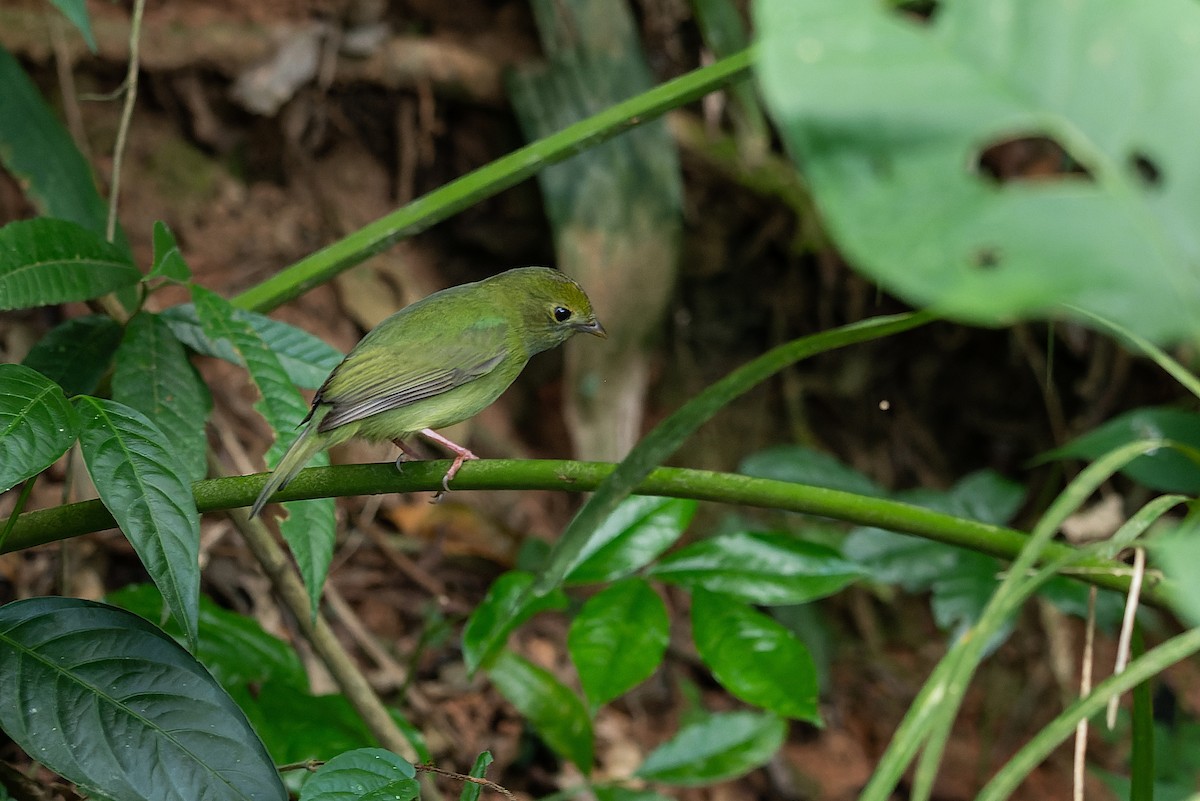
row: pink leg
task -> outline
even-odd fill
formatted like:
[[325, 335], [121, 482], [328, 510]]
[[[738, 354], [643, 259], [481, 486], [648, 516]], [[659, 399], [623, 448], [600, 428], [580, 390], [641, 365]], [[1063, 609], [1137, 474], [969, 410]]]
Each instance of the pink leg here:
[[396, 458], [396, 466], [399, 471], [402, 467], [402, 463], [406, 458], [410, 460], [419, 460], [420, 456], [412, 449], [400, 438], [392, 439], [393, 444], [401, 450], [401, 454]]
[[[444, 476], [442, 482], [443, 492], [449, 491], [449, 484], [466, 460], [476, 460], [480, 458], [469, 450], [455, 443], [431, 429], [427, 428], [420, 432], [423, 436], [440, 444], [450, 451], [455, 454], [454, 462]], [[435, 501], [439, 499], [443, 493], [439, 492], [435, 497]]]

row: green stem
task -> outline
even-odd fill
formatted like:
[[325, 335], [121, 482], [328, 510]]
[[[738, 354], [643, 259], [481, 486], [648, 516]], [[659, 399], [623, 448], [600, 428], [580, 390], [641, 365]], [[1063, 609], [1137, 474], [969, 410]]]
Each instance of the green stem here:
[[[905, 533], [1012, 560], [1029, 540], [1025, 532], [960, 518], [903, 503], [818, 487], [740, 475], [679, 468], [657, 468], [635, 487], [636, 494], [676, 497], [804, 513]], [[277, 498], [283, 500], [438, 490], [449, 461], [408, 462], [399, 474], [392, 463], [353, 465], [305, 469]], [[614, 464], [548, 460], [481, 460], [466, 463], [453, 481], [454, 490], [550, 490], [593, 492], [617, 468]], [[108, 512], [98, 499], [27, 513], [18, 518], [4, 551], [13, 551], [116, 526]], [[200, 512], [214, 512], [250, 505], [266, 482], [267, 474], [198, 481], [192, 486]], [[1124, 564], [1092, 557], [1079, 563], [1077, 577], [1098, 587], [1124, 592], [1130, 580]], [[1073, 547], [1052, 541], [1043, 548], [1043, 559], [1050, 560], [1075, 554]], [[1149, 602], [1162, 604], [1164, 600], [1155, 586], [1143, 592]]]
[[238, 307], [263, 312], [274, 308], [379, 253], [401, 239], [416, 234], [449, 217], [536, 174], [545, 167], [561, 161], [662, 114], [747, 77], [754, 59], [753, 49], [746, 49], [708, 66], [697, 69], [530, 144], [442, 186], [303, 259], [232, 299]]

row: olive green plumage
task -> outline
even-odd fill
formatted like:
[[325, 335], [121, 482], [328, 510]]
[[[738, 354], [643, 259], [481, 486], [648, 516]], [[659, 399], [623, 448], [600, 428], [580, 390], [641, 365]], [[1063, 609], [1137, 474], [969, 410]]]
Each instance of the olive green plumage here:
[[457, 459], [444, 480], [444, 487], [470, 453], [431, 431], [469, 419], [496, 400], [518, 375], [533, 355], [560, 345], [577, 332], [606, 336], [582, 287], [563, 274], [549, 268], [531, 267], [510, 270], [485, 280], [441, 290], [389, 316], [362, 339], [328, 377], [315, 396], [302, 433], [284, 455], [250, 511], [256, 516], [272, 495], [287, 484], [318, 451], [357, 436], [374, 441], [398, 441], [420, 432], [454, 450]]

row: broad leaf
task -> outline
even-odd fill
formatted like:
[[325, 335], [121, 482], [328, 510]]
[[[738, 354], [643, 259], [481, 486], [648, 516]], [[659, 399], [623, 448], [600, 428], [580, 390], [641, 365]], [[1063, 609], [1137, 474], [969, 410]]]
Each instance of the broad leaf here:
[[153, 229], [153, 257], [152, 266], [147, 278], [163, 278], [178, 282], [188, 282], [191, 278], [191, 272], [179, 249], [173, 233], [162, 221], [155, 221]]
[[161, 430], [182, 466], [189, 481], [198, 481], [207, 475], [205, 422], [212, 407], [211, 395], [189, 360], [186, 352], [169, 327], [158, 315], [143, 312], [134, 316], [127, 325], [123, 342], [117, 354], [112, 382], [113, 399], [141, 412]]
[[[332, 370], [344, 356], [322, 340], [298, 328], [259, 314], [236, 308], [233, 313], [235, 318], [250, 325], [258, 335], [274, 352], [290, 381], [297, 386], [308, 389], [318, 389]], [[241, 365], [245, 364], [236, 350], [227, 340], [213, 340], [206, 335], [199, 322], [194, 304], [183, 304], [166, 309], [162, 314], [180, 340], [197, 352]]]
[[[761, 0], [753, 6], [760, 43], [758, 71], [765, 99], [813, 194], [823, 222], [852, 264], [911, 302], [979, 323], [1003, 324], [1020, 317], [1060, 316], [1066, 303], [1114, 321], [1155, 341], [1194, 337], [1200, 330], [1200, 229], [1200, 178], [1192, 132], [1200, 128], [1200, 108], [1191, 89], [1200, 83], [1200, 37], [1183, 33], [1200, 29], [1200, 7], [1189, 0], [1156, 0], [1150, 3], [1001, 1], [940, 3], [925, 20], [876, 0]], [[985, 148], [1019, 138], [1042, 137], [1066, 151], [1061, 160], [1075, 171], [999, 184], [979, 167]]]
[[1196, 579], [1196, 567], [1200, 562], [1200, 526], [1194, 518], [1190, 518], [1173, 529], [1152, 538], [1150, 553], [1154, 564], [1162, 570], [1166, 577], [1164, 588], [1176, 612], [1192, 626], [1200, 626], [1200, 583]]
[[142, 276], [123, 250], [107, 242], [100, 236], [72, 222], [59, 219], [39, 218], [9, 223], [0, 229], [0, 310], [50, 305], [72, 301], [88, 300], [138, 283]]
[[807, 447], [792, 445], [781, 445], [760, 451], [746, 458], [738, 471], [751, 476], [828, 488], [873, 497], [884, 497], [887, 493], [872, 480], [828, 454]]
[[463, 657], [468, 670], [472, 673], [482, 666], [486, 667], [505, 645], [509, 635], [514, 629], [540, 611], [565, 608], [567, 604], [566, 596], [561, 590], [544, 596], [537, 596], [529, 592], [534, 582], [534, 575], [521, 571], [509, 571], [495, 580], [485, 597], [470, 615], [463, 632]]
[[679, 539], [696, 512], [697, 503], [691, 499], [633, 496], [621, 503], [614, 511], [594, 532], [565, 579], [566, 584], [596, 583], [615, 580], [633, 572], [652, 561]]
[[[1125, 413], [1059, 448], [1044, 454], [1040, 460], [1061, 459], [1093, 460], [1125, 444], [1144, 439], [1167, 439], [1200, 450], [1200, 414], [1171, 408], [1140, 408]], [[1137, 458], [1125, 465], [1120, 471], [1133, 480], [1152, 489], [1165, 492], [1179, 492], [1191, 495], [1200, 494], [1200, 464], [1176, 449], [1164, 448]]]
[[123, 334], [122, 327], [107, 315], [88, 315], [67, 320], [50, 331], [27, 354], [22, 364], [38, 371], [58, 383], [68, 396], [92, 393], [110, 366]]
[[488, 670], [488, 676], [500, 692], [527, 720], [549, 747], [562, 757], [571, 761], [585, 774], [590, 773], [593, 759], [593, 733], [589, 717], [580, 698], [547, 671], [506, 650], [502, 652]]
[[789, 630], [771, 618], [731, 597], [699, 589], [693, 591], [691, 616], [694, 641], [700, 656], [718, 681], [736, 697], [782, 716], [818, 723], [820, 719], [818, 704], [818, 681], [816, 667], [807, 649]]
[[35, 371], [22, 365], [0, 364], [0, 492], [6, 491], [20, 482], [39, 473], [55, 462], [77, 438], [79, 423], [75, 411], [57, 384]]
[[340, 754], [327, 762], [305, 783], [300, 796], [301, 801], [347, 801], [354, 798], [363, 801], [408, 801], [417, 797], [420, 789], [416, 779], [413, 765], [401, 757], [387, 750], [376, 748], [366, 748]]
[[650, 676], [662, 661], [669, 638], [669, 621], [665, 605], [656, 592], [642, 579], [627, 579], [608, 587], [588, 600], [573, 621], [568, 632], [567, 645], [585, 694], [593, 710], [624, 693]]
[[748, 712], [730, 712], [710, 715], [683, 727], [673, 737], [650, 754], [635, 775], [647, 780], [679, 785], [697, 786], [738, 777], [766, 763], [783, 744], [788, 729], [785, 721], [771, 714]]
[[189, 481], [182, 466], [161, 431], [141, 413], [114, 401], [83, 396], [75, 400], [81, 423], [80, 440], [84, 459], [102, 501], [112, 514], [165, 599], [169, 609], [183, 627], [188, 643], [194, 647], [197, 637], [199, 581], [199, 519]]
[[201, 798], [217, 801], [283, 801], [288, 796], [266, 751], [236, 704], [193, 657], [165, 634], [133, 614], [98, 603], [66, 598], [36, 598], [11, 603], [0, 610], [0, 726], [29, 754], [94, 797], [123, 801], [191, 801]]
[[827, 546], [804, 541], [791, 534], [775, 533], [737, 532], [700, 541], [662, 559], [648, 571], [648, 576], [690, 588], [701, 588], [734, 596], [750, 603], [772, 605], [798, 604], [833, 594], [864, 575], [862, 568]]
[[[226, 342], [245, 365], [261, 396], [254, 405], [276, 432], [276, 440], [267, 453], [267, 464], [276, 465], [298, 435], [297, 425], [307, 416], [308, 406], [288, 378], [275, 354], [240, 312], [218, 295], [201, 287], [193, 286], [193, 298], [198, 319], [205, 337], [210, 340]], [[280, 529], [295, 557], [309, 595], [314, 617], [333, 553], [335, 534], [335, 509], [333, 498], [315, 499], [284, 504], [290, 515], [280, 523]], [[328, 455], [321, 451], [309, 463], [315, 466], [329, 465]]]

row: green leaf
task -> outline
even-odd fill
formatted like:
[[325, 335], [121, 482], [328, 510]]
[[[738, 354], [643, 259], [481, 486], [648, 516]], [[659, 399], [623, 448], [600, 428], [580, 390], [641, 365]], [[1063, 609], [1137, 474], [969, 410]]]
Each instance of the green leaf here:
[[698, 589], [693, 591], [691, 616], [694, 641], [700, 656], [718, 681], [736, 697], [784, 717], [819, 723], [817, 670], [806, 647], [786, 628], [771, 618], [731, 597]]
[[[1200, 414], [1163, 407], [1145, 407], [1126, 412], [1084, 435], [1039, 457], [1039, 461], [1066, 459], [1093, 460], [1125, 444], [1144, 439], [1166, 439], [1200, 449]], [[1194, 495], [1200, 493], [1200, 466], [1186, 455], [1172, 448], [1165, 448], [1137, 458], [1125, 465], [1121, 472], [1131, 479], [1154, 490]]]
[[552, 609], [561, 609], [567, 607], [567, 598], [561, 590], [544, 596], [537, 596], [528, 592], [535, 580], [531, 574], [520, 571], [509, 571], [495, 580], [485, 597], [473, 611], [468, 619], [463, 632], [463, 658], [469, 672], [473, 673], [482, 666], [486, 667], [505, 645], [509, 635], [514, 629], [539, 612]]
[[1200, 564], [1200, 524], [1195, 517], [1190, 517], [1172, 529], [1159, 534], [1149, 541], [1152, 562], [1165, 574], [1164, 589], [1178, 615], [1192, 626], [1200, 626], [1200, 581], [1196, 581], [1196, 566]]
[[0, 310], [50, 305], [72, 301], [88, 300], [137, 283], [143, 277], [123, 250], [107, 242], [100, 236], [72, 222], [59, 219], [39, 218], [9, 223], [0, 229]]
[[588, 600], [570, 625], [567, 640], [570, 656], [577, 669], [583, 690], [593, 710], [624, 693], [650, 676], [661, 662], [669, 640], [669, 621], [665, 605], [656, 592], [642, 579], [626, 579], [608, 587]]
[[672, 801], [672, 799], [650, 790], [638, 790], [622, 787], [597, 787], [592, 789], [597, 801]]
[[201, 798], [224, 801], [283, 801], [287, 795], [272, 762], [242, 712], [197, 661], [170, 638], [139, 617], [103, 604], [68, 598], [32, 598], [0, 607], [0, 721], [4, 731], [31, 756], [74, 783], [87, 795], [119, 801], [190, 801]]
[[55, 462], [75, 442], [79, 427], [78, 417], [58, 385], [34, 370], [21, 365], [0, 364], [0, 492], [6, 491], [20, 482], [39, 473]]
[[197, 639], [199, 581], [199, 515], [183, 467], [167, 444], [167, 438], [142, 413], [114, 401], [83, 396], [74, 400], [81, 420], [80, 444], [87, 467], [101, 499], [134, 548], [153, 581], [161, 591], [170, 610], [183, 627], [189, 644], [194, 647]]
[[[8, 51], [0, 46], [0, 110], [0, 161], [21, 186], [26, 196], [42, 215], [74, 222], [99, 235], [106, 233], [107, 205], [99, 195], [90, 165], [75, 145], [71, 137], [19, 64]], [[119, 233], [118, 242], [125, 246], [123, 235]]]
[[488, 670], [488, 676], [503, 696], [523, 715], [546, 744], [559, 755], [575, 764], [585, 774], [590, 773], [593, 760], [593, 733], [589, 716], [579, 697], [547, 671], [534, 665], [510, 651], [502, 651]]
[[[1200, 219], [1200, 184], [1190, 132], [1200, 128], [1200, 109], [1188, 87], [1200, 84], [1200, 37], [1183, 34], [1200, 28], [1200, 7], [1189, 0], [1161, 0], [1151, 3], [1032, 3], [1021, 0], [941, 3], [929, 19], [917, 19], [876, 0], [762, 0], [753, 5], [760, 42], [758, 73], [765, 99], [817, 202], [823, 223], [853, 265], [908, 301], [958, 318], [1003, 325], [1016, 318], [1060, 316], [1066, 303], [1103, 316], [1155, 341], [1190, 338], [1200, 331], [1199, 237], [1187, 220]], [[1077, 172], [999, 183], [978, 166], [984, 149], [1020, 137], [1043, 137], [1057, 143]]]
[[[254, 405], [276, 432], [276, 440], [267, 453], [267, 463], [275, 466], [299, 433], [296, 426], [307, 416], [308, 406], [288, 378], [271, 348], [239, 312], [220, 296], [199, 286], [192, 286], [196, 313], [205, 337], [210, 340], [227, 342], [245, 365], [260, 394], [260, 399]], [[290, 502], [283, 506], [290, 514], [280, 525], [280, 530], [295, 557], [309, 595], [313, 616], [317, 612], [320, 596], [333, 554], [335, 535], [335, 506], [332, 497], [314, 500]], [[329, 465], [327, 452], [319, 452], [309, 463], [314, 466]]]
[[[199, 643], [194, 655], [226, 689], [276, 682], [301, 688], [308, 688], [308, 676], [295, 651], [289, 644], [266, 632], [256, 620], [221, 607], [203, 594], [200, 598], [198, 623]], [[138, 615], [152, 622], [162, 620], [163, 597], [153, 584], [129, 585], [106, 596], [107, 602]], [[163, 631], [178, 639], [184, 639], [183, 630], [173, 618], [162, 622]]]
[[831, 455], [804, 446], [790, 445], [780, 445], [763, 450], [745, 458], [738, 471], [751, 476], [833, 489], [871, 497], [885, 497], [887, 492], [863, 474], [844, 464]]
[[174, 234], [162, 221], [155, 221], [153, 228], [153, 258], [151, 270], [146, 279], [157, 278], [162, 278], [181, 283], [187, 283], [192, 277], [191, 271], [179, 250]]
[[773, 715], [745, 711], [713, 714], [684, 727], [670, 740], [651, 753], [635, 775], [643, 779], [677, 785], [696, 786], [738, 777], [766, 763], [783, 744], [787, 729], [786, 721]]
[[88, 315], [67, 320], [48, 332], [28, 353], [22, 364], [39, 372], [58, 383], [69, 396], [93, 393], [101, 379], [108, 370], [123, 335], [122, 327], [108, 315]]
[[[263, 341], [272, 349], [291, 382], [300, 387], [310, 389], [319, 388], [333, 368], [339, 364], [344, 355], [320, 339], [298, 328], [262, 315], [238, 309], [234, 312], [235, 319], [249, 324]], [[227, 341], [210, 339], [200, 326], [194, 304], [183, 304], [166, 309], [162, 314], [180, 340], [197, 352], [223, 359], [239, 365], [245, 364], [234, 347]]]
[[314, 759], [325, 759], [331, 754], [353, 749], [374, 746], [377, 742], [358, 714], [343, 695], [314, 696], [306, 688], [272, 679], [263, 685], [240, 686], [230, 689], [231, 694], [239, 703], [271, 754], [276, 763], [291, 763]]
[[607, 519], [599, 525], [582, 550], [574, 567], [570, 568], [564, 580], [565, 584], [582, 584], [612, 581], [634, 572], [652, 561], [678, 540], [695, 514], [697, 504], [694, 500], [657, 497], [632, 496], [620, 504]]
[[300, 796], [301, 801], [347, 801], [352, 798], [358, 801], [408, 801], [417, 797], [420, 791], [412, 764], [392, 752], [377, 748], [364, 748], [339, 755], [328, 761], [305, 783]]
[[[490, 752], [484, 751], [477, 756], [468, 775], [477, 778], [484, 778], [487, 769], [495, 760]], [[481, 793], [482, 787], [478, 784], [465, 781], [458, 801], [477, 801]]]
[[862, 568], [842, 557], [836, 550], [783, 533], [737, 532], [700, 541], [662, 559], [648, 571], [648, 576], [689, 588], [701, 588], [734, 596], [750, 603], [772, 605], [803, 603], [833, 594], [864, 575]]
[[52, 4], [78, 29], [89, 49], [93, 53], [97, 52], [97, 44], [93, 34], [85, 0], [51, 0]]
[[185, 350], [159, 315], [143, 312], [132, 317], [127, 325], [123, 342], [117, 354], [112, 382], [113, 399], [141, 412], [161, 430], [184, 470], [188, 482], [201, 481], [207, 473], [205, 422], [213, 406], [209, 390], [192, 365]]

